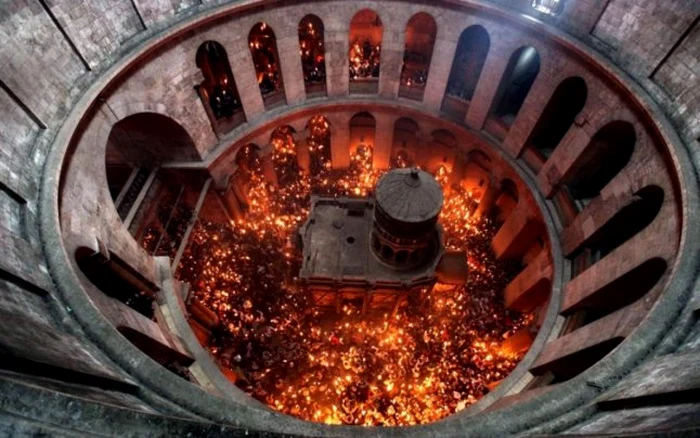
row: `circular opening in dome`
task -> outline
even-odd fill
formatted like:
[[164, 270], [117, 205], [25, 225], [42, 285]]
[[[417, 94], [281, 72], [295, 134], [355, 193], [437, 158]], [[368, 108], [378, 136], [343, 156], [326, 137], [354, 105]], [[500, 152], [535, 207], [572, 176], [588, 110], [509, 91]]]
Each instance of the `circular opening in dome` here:
[[346, 242], [349, 244], [353, 244], [355, 242], [355, 238], [353, 236], [349, 236], [348, 238], [347, 236]]

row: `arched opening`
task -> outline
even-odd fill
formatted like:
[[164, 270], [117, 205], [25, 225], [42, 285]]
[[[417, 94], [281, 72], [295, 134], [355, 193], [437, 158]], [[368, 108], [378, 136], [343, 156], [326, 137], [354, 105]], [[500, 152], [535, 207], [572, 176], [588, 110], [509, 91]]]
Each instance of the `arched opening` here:
[[[397, 167], [408, 167], [410, 161], [414, 161], [409, 156], [412, 151], [414, 155], [418, 148], [418, 141], [417, 136], [419, 129], [418, 124], [413, 120], [407, 117], [403, 117], [396, 120], [394, 124], [394, 135], [392, 149], [392, 161], [396, 161]], [[399, 158], [399, 153], [403, 154]]]
[[585, 81], [579, 77], [572, 77], [564, 80], [558, 85], [539, 118], [525, 146], [532, 150], [540, 157], [539, 161], [544, 162], [554, 151], [574, 123], [577, 116], [583, 108], [587, 99], [587, 87]]
[[465, 119], [469, 103], [473, 98], [490, 46], [490, 38], [488, 33], [481, 25], [473, 25], [464, 30], [460, 36], [453, 60], [442, 106], [443, 111], [461, 121]]
[[309, 120], [308, 126], [309, 136], [307, 139], [307, 145], [309, 150], [310, 160], [310, 170], [312, 175], [317, 176], [331, 169], [331, 138], [330, 123], [324, 116], [316, 115]]
[[350, 146], [351, 166], [358, 166], [362, 168], [372, 168], [372, 157], [375, 141], [375, 136], [376, 122], [374, 117], [368, 112], [362, 112], [353, 116], [349, 122], [350, 138]]
[[439, 129], [432, 132], [430, 138], [430, 142], [417, 148], [414, 155], [415, 165], [419, 166], [429, 172], [436, 174], [441, 165], [447, 169], [452, 169], [452, 164], [456, 155], [458, 150], [456, 137], [449, 131], [444, 129]]
[[272, 157], [277, 178], [278, 185], [286, 185], [294, 183], [299, 177], [299, 168], [297, 154], [297, 145], [294, 136], [295, 130], [286, 124], [275, 129], [272, 133], [270, 139], [272, 147]]
[[380, 68], [380, 60], [383, 31], [383, 25], [377, 13], [369, 9], [364, 9], [355, 14], [351, 21], [349, 37], [350, 44], [349, 59], [349, 85], [351, 93], [371, 94], [377, 92]]
[[151, 174], [159, 163], [189, 161], [198, 161], [200, 156], [192, 139], [186, 130], [173, 119], [157, 113], [138, 113], [122, 119], [113, 126], [107, 141], [105, 160], [107, 183], [119, 217], [124, 221], [137, 205], [135, 205], [140, 193], [152, 179]]
[[314, 14], [308, 14], [299, 22], [298, 32], [305, 88], [308, 97], [325, 96], [326, 92], [325, 46], [324, 45], [324, 26], [322, 20]]
[[187, 352], [168, 342], [163, 335], [157, 322], [155, 308], [155, 298], [158, 287], [144, 277], [140, 273], [107, 249], [97, 252], [87, 247], [79, 247], [75, 253], [75, 260], [81, 272], [93, 287], [105, 295], [117, 301], [101, 299], [95, 296], [95, 302], [99, 308], [125, 338], [153, 359], [173, 372], [187, 379], [189, 375], [187, 368], [194, 360]]
[[513, 53], [505, 70], [492, 104], [490, 115], [494, 118], [498, 125], [499, 137], [505, 137], [504, 133], [507, 132], [521, 108], [539, 72], [540, 66], [540, 58], [537, 50], [532, 47], [527, 46], [520, 48]]
[[539, 12], [543, 13], [548, 15], [555, 16], [559, 15], [563, 9], [565, 0], [532, 0], [532, 7]]
[[260, 149], [257, 145], [250, 143], [240, 148], [236, 153], [234, 161], [236, 164], [238, 172], [250, 173], [259, 172], [261, 171]]
[[264, 22], [260, 22], [253, 26], [249, 34], [249, 46], [256, 72], [257, 79], [266, 110], [286, 103], [284, 92], [283, 79], [280, 64], [275, 34], [271, 27]]
[[643, 188], [636, 192], [631, 202], [626, 205], [586, 240], [571, 258], [574, 258], [583, 251], [589, 252], [593, 264], [598, 261], [619, 247], [651, 224], [661, 209], [664, 198], [664, 191], [660, 187], [651, 185]]
[[401, 74], [399, 96], [422, 101], [427, 79], [437, 32], [437, 25], [432, 16], [426, 13], [421, 12], [414, 15], [407, 24], [405, 32], [405, 49]]
[[570, 195], [574, 200], [579, 201], [585, 205], [593, 198], [597, 196], [604, 187], [627, 165], [634, 151], [636, 140], [636, 133], [633, 125], [623, 121], [616, 121], [608, 124], [598, 130], [584, 150], [579, 156], [562, 180], [562, 184], [566, 185]]
[[196, 65], [201, 70], [204, 80], [197, 88], [199, 94], [214, 129], [217, 133], [224, 134], [246, 121], [237, 87], [231, 69], [227, 54], [223, 46], [215, 41], [206, 41], [199, 46], [196, 56]]
[[117, 274], [121, 272], [129, 272], [125, 270], [112, 268], [117, 264], [109, 257], [88, 247], [79, 247], [75, 253], [75, 260], [81, 271], [90, 282], [104, 294], [117, 300], [150, 319], [154, 318], [154, 290], [139, 285], [135, 276], [127, 277]]

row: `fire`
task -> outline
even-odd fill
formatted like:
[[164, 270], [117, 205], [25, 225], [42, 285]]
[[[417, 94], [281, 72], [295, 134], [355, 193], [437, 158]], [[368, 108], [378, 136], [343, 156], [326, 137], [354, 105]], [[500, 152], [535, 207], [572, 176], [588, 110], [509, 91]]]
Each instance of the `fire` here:
[[[470, 273], [468, 285], [454, 292], [438, 286], [429, 305], [422, 308], [406, 306], [396, 314], [367, 315], [351, 305], [345, 305], [339, 315], [311, 307], [311, 297], [294, 287], [293, 274], [301, 261], [291, 242], [297, 228], [307, 217], [310, 194], [367, 196], [383, 172], [372, 168], [372, 149], [362, 146], [355, 151], [349, 169], [335, 170], [325, 160], [308, 176], [300, 177], [292, 133], [282, 130], [273, 139], [273, 158], [280, 184], [276, 187], [266, 181], [255, 157], [239, 171], [246, 172], [247, 218], [233, 225], [199, 222], [177, 273], [180, 279], [191, 283], [197, 299], [217, 313], [222, 323], [207, 346], [220, 363], [234, 372], [240, 388], [278, 411], [314, 422], [370, 426], [426, 424], [466, 408], [489, 391], [487, 385], [505, 378], [523, 356], [501, 349], [503, 339], [532, 323], [532, 316], [510, 313], [502, 305], [502, 289], [513, 276], [512, 269], [495, 260], [489, 245], [495, 229], [487, 220], [478, 222], [471, 216], [478, 203], [468, 192], [455, 185], [446, 190], [445, 204], [440, 217], [448, 249], [468, 250]], [[326, 133], [316, 133], [310, 141], [310, 153], [317, 153]], [[444, 187], [449, 186], [449, 169], [441, 167], [435, 176]], [[318, 118], [311, 129], [321, 130], [325, 121]]]

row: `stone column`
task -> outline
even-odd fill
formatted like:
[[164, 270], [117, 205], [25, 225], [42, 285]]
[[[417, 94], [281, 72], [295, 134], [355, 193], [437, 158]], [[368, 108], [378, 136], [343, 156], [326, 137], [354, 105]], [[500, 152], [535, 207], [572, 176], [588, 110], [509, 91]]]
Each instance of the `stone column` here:
[[501, 192], [500, 182], [499, 184], [493, 176], [490, 177], [488, 186], [483, 194], [481, 198], [478, 206], [473, 215], [477, 218], [482, 218], [488, 215], [495, 204]]
[[294, 105], [303, 101], [306, 97], [305, 86], [303, 78], [303, 71], [301, 63], [300, 49], [298, 35], [296, 26], [283, 26], [277, 35], [277, 46], [280, 62], [286, 100], [288, 105]]
[[551, 198], [564, 177], [570, 174], [574, 164], [584, 151], [590, 142], [592, 135], [584, 129], [573, 125], [555, 149], [550, 157], [543, 165], [537, 177], [537, 182], [542, 192], [547, 198]]
[[308, 175], [310, 172], [310, 168], [311, 160], [309, 148], [307, 141], [307, 132], [302, 132], [294, 135], [295, 139], [297, 155], [297, 160], [301, 173]]
[[507, 285], [504, 291], [504, 299], [506, 308], [524, 313], [529, 312], [544, 303], [547, 299], [551, 290], [552, 264], [549, 258], [549, 251], [545, 247], [520, 274]]
[[439, 38], [440, 32], [440, 28], [438, 28], [438, 38], [435, 43], [425, 91], [423, 99], [423, 106], [428, 110], [439, 111], [441, 107], [457, 45], [456, 42]]
[[248, 122], [252, 121], [265, 112], [264, 103], [260, 91], [251, 54], [245, 37], [238, 37], [225, 46], [229, 58], [230, 64], [239, 94], [245, 115]]
[[379, 95], [385, 98], [396, 99], [399, 91], [401, 67], [403, 62], [405, 33], [403, 28], [398, 28], [399, 25], [405, 21], [392, 17], [393, 19], [384, 23], [381, 52], [381, 59], [379, 85]]
[[326, 81], [327, 93], [329, 97], [338, 97], [347, 96], [349, 92], [349, 63], [348, 59], [349, 45], [349, 23], [342, 19], [344, 14], [336, 14], [324, 20], [324, 25]]
[[506, 221], [492, 240], [492, 246], [495, 254], [498, 259], [516, 259], [522, 256], [530, 245], [533, 242], [539, 237], [543, 230], [543, 225], [532, 210], [527, 202], [521, 199]]
[[[468, 111], [465, 120], [465, 124], [469, 127], [475, 130], [481, 130], [488, 116], [499, 85], [508, 63], [511, 50], [493, 42], [489, 51], [473, 97], [470, 103]], [[507, 52], [506, 56], [502, 55]]]
[[344, 113], [332, 113], [327, 116], [327, 118], [330, 124], [331, 140], [331, 157], [332, 167], [338, 169], [348, 167], [350, 163], [349, 142], [349, 116]]
[[389, 167], [390, 163], [394, 132], [394, 124], [396, 117], [389, 114], [381, 113], [379, 114], [374, 114], [376, 122], [375, 133], [375, 143], [373, 153], [373, 167], [377, 169], [385, 169]]
[[278, 185], [277, 177], [272, 156], [272, 150], [268, 154], [261, 157], [262, 167], [263, 173], [266, 180], [276, 186]]
[[235, 189], [236, 183], [232, 178], [231, 182], [224, 192], [220, 196], [221, 202], [229, 215], [234, 221], [238, 221], [244, 219], [244, 211], [238, 199]]
[[543, 74], [539, 74], [535, 80], [522, 106], [510, 128], [503, 144], [505, 149], [514, 157], [519, 157], [536, 124], [543, 113], [545, 108], [555, 89], [550, 81], [550, 78]]

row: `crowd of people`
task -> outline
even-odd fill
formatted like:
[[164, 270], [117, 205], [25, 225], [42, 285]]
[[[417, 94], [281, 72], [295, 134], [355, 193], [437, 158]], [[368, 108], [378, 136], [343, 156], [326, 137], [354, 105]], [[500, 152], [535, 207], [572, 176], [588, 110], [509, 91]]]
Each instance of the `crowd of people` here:
[[[314, 308], [309, 293], [295, 286], [295, 274], [301, 260], [293, 239], [298, 226], [306, 219], [310, 194], [365, 196], [371, 192], [381, 172], [371, 168], [371, 148], [354, 152], [350, 168], [336, 171], [325, 165], [320, 173], [302, 178], [293, 163], [294, 145], [278, 146], [274, 163], [297, 178], [277, 187], [268, 184], [255, 166], [245, 166], [250, 185], [247, 218], [234, 225], [199, 221], [178, 271], [179, 280], [190, 282], [197, 299], [217, 313], [221, 321], [207, 347], [220, 362], [234, 372], [237, 385], [252, 396], [282, 412], [312, 421], [356, 425], [405, 425], [430, 423], [460, 410], [475, 402], [515, 367], [522, 353], [514, 354], [501, 347], [504, 339], [532, 322], [532, 316], [509, 312], [503, 305], [503, 289], [515, 272], [513, 268], [495, 259], [490, 244], [495, 229], [488, 220], [478, 222], [470, 216], [475, 204], [469, 193], [455, 185], [447, 193], [440, 221], [444, 229], [447, 248], [467, 251], [470, 277], [465, 287], [445, 293], [434, 291], [427, 305], [402, 307], [397, 314], [363, 314], [361, 309], [346, 304], [340, 313]], [[437, 181], [447, 185], [444, 168]]]

